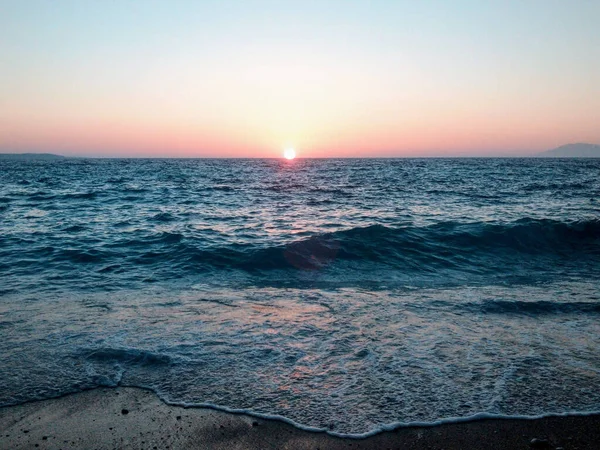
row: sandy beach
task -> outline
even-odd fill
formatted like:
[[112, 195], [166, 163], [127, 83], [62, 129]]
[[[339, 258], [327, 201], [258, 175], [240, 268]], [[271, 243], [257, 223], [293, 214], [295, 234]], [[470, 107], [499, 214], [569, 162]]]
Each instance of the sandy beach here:
[[152, 392], [134, 388], [103, 388], [49, 400], [29, 403], [0, 409], [0, 449], [71, 449], [75, 448], [98, 449], [130, 448], [135, 449], [374, 449], [507, 449], [515, 448], [596, 449], [600, 442], [600, 416], [570, 417], [555, 417], [533, 420], [486, 420], [429, 427], [402, 428], [363, 439], [342, 439], [324, 433], [306, 432], [286, 423], [239, 414], [232, 414], [205, 408], [184, 408], [166, 405]]

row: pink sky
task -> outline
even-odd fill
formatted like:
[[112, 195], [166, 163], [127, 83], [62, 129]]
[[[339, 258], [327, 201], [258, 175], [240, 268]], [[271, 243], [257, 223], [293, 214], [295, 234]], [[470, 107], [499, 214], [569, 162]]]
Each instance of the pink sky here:
[[8, 5], [0, 18], [0, 151], [48, 151], [70, 155], [208, 157], [280, 157], [285, 147], [295, 147], [299, 157], [336, 157], [530, 154], [572, 142], [600, 143], [600, 37], [596, 28], [600, 10], [593, 2], [576, 8], [566, 4], [546, 6], [542, 14], [533, 2], [509, 2], [494, 6], [457, 1], [448, 6], [415, 5], [411, 2], [374, 1], [370, 6], [312, 2], [297, 8], [262, 2], [210, 4], [182, 1], [177, 8], [160, 3], [144, 8], [99, 2], [40, 2], [32, 0]]

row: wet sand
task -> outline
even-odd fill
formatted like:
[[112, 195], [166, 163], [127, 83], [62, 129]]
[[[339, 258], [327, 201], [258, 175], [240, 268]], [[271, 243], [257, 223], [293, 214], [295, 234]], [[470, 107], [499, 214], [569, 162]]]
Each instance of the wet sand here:
[[133, 388], [104, 388], [71, 395], [57, 399], [36, 402], [0, 409], [0, 449], [113, 449], [117, 448], [150, 449], [387, 449], [526, 449], [534, 448], [600, 449], [600, 416], [558, 417], [530, 420], [503, 420], [493, 419], [428, 427], [401, 428], [364, 439], [342, 439], [323, 433], [307, 432], [280, 421], [260, 419], [247, 415], [227, 413], [205, 408], [184, 408], [166, 405], [152, 392]]

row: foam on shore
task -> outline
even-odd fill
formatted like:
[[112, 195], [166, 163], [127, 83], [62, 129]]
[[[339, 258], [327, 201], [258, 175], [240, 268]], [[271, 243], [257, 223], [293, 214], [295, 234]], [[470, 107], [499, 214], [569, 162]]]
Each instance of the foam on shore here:
[[96, 389], [53, 399], [0, 408], [0, 448], [12, 449], [31, 448], [146, 448], [235, 449], [272, 448], [291, 449], [388, 448], [392, 447], [415, 448], [475, 449], [526, 448], [535, 438], [547, 448], [597, 448], [600, 438], [600, 415], [589, 413], [560, 414], [541, 417], [511, 417], [483, 414], [457, 419], [447, 419], [431, 423], [397, 423], [382, 427], [380, 431], [361, 435], [343, 436], [332, 431], [301, 427], [282, 417], [248, 414], [244, 411], [210, 407], [184, 407], [165, 404], [150, 390], [125, 387]]
[[[326, 427], [319, 428], [304, 425], [284, 416], [260, 413], [249, 409], [242, 409], [230, 408], [209, 403], [197, 403], [171, 402], [161, 399], [167, 405], [189, 409], [209, 409], [235, 415], [244, 415], [261, 419], [286, 423], [300, 430], [313, 433], [324, 433], [334, 437], [346, 439], [365, 439], [386, 432], [394, 431], [404, 428], [426, 428], [452, 424], [475, 422], [482, 420], [513, 420], [530, 421], [548, 418], [600, 416], [600, 410], [592, 411], [581, 411], [551, 412], [535, 415], [508, 415], [488, 413], [483, 412], [462, 417], [452, 417], [431, 421], [418, 421], [404, 422], [400, 421], [382, 425], [368, 432], [362, 433], [340, 433]], [[153, 389], [139, 388], [153, 392]]]

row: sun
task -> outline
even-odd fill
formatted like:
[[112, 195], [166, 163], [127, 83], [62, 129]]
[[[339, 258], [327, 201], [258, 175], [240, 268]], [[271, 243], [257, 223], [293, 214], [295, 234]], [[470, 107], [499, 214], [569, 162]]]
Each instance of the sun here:
[[293, 160], [296, 156], [296, 152], [294, 148], [288, 148], [284, 149], [284, 157], [289, 160]]

